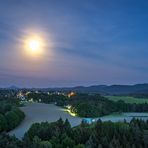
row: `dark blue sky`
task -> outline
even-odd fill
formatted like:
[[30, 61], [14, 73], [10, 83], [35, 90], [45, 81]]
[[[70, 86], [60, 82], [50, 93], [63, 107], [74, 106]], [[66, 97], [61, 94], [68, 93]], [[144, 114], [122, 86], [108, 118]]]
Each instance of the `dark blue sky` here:
[[[148, 0], [0, 0], [0, 86], [3, 87], [11, 85], [15, 85], [23, 87], [43, 87], [66, 86], [81, 85], [104, 84], [131, 84], [148, 82]], [[46, 54], [34, 59], [24, 54], [23, 43], [22, 41], [31, 31], [40, 35], [44, 35], [44, 40], [46, 40], [47, 47], [45, 51]]]

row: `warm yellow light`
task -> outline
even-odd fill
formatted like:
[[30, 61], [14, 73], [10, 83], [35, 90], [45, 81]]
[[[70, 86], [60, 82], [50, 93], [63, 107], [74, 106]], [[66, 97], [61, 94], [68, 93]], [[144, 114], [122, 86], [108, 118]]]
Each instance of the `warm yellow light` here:
[[25, 46], [26, 52], [28, 55], [35, 56], [39, 56], [44, 52], [45, 44], [42, 38], [36, 35], [37, 36], [31, 36], [25, 39]]
[[29, 47], [32, 51], [36, 52], [40, 47], [40, 42], [37, 40], [31, 40], [29, 43]]
[[68, 109], [67, 110], [67, 111], [70, 115], [74, 117], [78, 115], [77, 114], [72, 112]]

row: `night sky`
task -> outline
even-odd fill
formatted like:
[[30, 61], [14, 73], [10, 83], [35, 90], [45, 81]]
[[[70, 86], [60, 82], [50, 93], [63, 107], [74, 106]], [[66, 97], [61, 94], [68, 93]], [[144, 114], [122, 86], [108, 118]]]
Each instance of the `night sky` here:
[[[148, 83], [148, 0], [0, 0], [0, 87], [7, 87], [11, 85], [16, 85], [20, 87], [55, 87], [68, 86], [85, 85], [108, 84], [123, 84]], [[25, 53], [24, 48], [24, 42], [25, 38], [29, 37], [31, 33], [41, 36], [46, 45], [44, 53], [34, 57]]]

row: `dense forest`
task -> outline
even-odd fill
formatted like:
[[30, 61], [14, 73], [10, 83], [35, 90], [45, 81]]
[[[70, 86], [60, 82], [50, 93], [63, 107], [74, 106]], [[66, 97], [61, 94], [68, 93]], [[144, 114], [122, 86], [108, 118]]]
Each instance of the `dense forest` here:
[[69, 102], [69, 103], [72, 107], [71, 106], [71, 111], [76, 113], [78, 116], [85, 117], [96, 117], [105, 115], [110, 114], [114, 112], [148, 112], [148, 105], [147, 103], [141, 104], [133, 104], [125, 103], [125, 102], [120, 100], [116, 102], [109, 100], [108, 99], [103, 97], [99, 95], [88, 95], [87, 94], [83, 95], [73, 96]]
[[13, 129], [20, 124], [20, 122], [24, 119], [25, 115], [18, 107], [13, 106], [9, 104], [7, 104], [1, 103], [0, 106], [0, 132], [7, 131], [9, 131]]
[[148, 121], [139, 120], [137, 119], [133, 119], [129, 124], [125, 121], [121, 123], [121, 122], [114, 123], [109, 121], [107, 122], [103, 122], [99, 119], [96, 123], [89, 125], [87, 124], [82, 122], [79, 126], [72, 128], [67, 118], [64, 122], [61, 118], [56, 122], [50, 123], [46, 122], [38, 123], [33, 124], [25, 135], [22, 141], [19, 140], [14, 137], [9, 136], [4, 133], [0, 135], [0, 147], [3, 148], [147, 148], [148, 146]]
[[148, 112], [148, 105], [147, 103], [141, 104], [130, 104], [120, 100], [116, 102], [109, 100], [106, 98], [98, 94], [90, 94], [92, 95], [86, 94], [77, 94], [73, 96], [69, 97], [65, 95], [58, 95], [54, 94], [50, 95], [43, 93], [31, 93], [28, 95], [28, 99], [32, 98], [36, 101], [39, 101], [39, 99], [44, 103], [51, 103], [56, 102], [57, 105], [64, 107], [68, 105], [70, 106], [70, 111], [74, 113], [78, 116], [83, 117], [97, 117], [110, 114], [114, 112]]
[[24, 119], [25, 115], [18, 107], [19, 105], [19, 98], [18, 100], [15, 96], [15, 91], [11, 90], [1, 90], [0, 93], [0, 133], [4, 131], [9, 131], [13, 129], [18, 126], [23, 119]]

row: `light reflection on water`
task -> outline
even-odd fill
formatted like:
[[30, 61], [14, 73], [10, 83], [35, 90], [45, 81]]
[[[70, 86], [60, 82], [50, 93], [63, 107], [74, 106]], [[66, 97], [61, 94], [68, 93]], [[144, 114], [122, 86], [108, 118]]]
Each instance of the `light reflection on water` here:
[[[26, 117], [24, 120], [18, 127], [8, 133], [11, 135], [15, 135], [17, 138], [21, 139], [26, 131], [27, 131], [32, 124], [36, 122], [46, 122], [44, 121], [52, 122], [57, 121], [60, 117], [64, 120], [67, 118], [71, 124], [73, 126], [71, 127], [76, 126], [80, 124], [83, 118], [71, 116], [68, 112], [65, 112], [65, 110], [58, 107], [53, 104], [34, 103], [30, 104], [29, 104], [24, 107], [20, 108], [25, 112], [26, 116]], [[114, 114], [101, 117], [95, 120], [100, 119], [103, 121], [109, 121], [109, 120], [113, 122], [124, 121], [124, 119], [128, 122], [134, 117], [141, 119], [146, 120], [148, 119], [148, 113], [123, 113], [121, 114]]]

